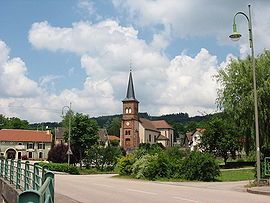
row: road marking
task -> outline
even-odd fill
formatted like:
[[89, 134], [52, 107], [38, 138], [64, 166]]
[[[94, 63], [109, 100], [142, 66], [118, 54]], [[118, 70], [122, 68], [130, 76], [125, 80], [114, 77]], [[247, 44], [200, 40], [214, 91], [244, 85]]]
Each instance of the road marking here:
[[147, 194], [153, 195], [157, 195], [157, 193], [154, 193], [140, 190], [128, 189], [126, 190], [136, 192]]
[[182, 200], [190, 202], [199, 203], [198, 201], [184, 198], [178, 197], [174, 197], [172, 198]]

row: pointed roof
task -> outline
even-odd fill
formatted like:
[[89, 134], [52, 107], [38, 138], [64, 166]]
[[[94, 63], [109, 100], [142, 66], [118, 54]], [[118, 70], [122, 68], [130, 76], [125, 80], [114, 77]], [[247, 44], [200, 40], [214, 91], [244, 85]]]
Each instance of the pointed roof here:
[[138, 102], [136, 98], [135, 97], [135, 93], [133, 83], [132, 73], [130, 69], [130, 71], [128, 85], [126, 96], [126, 98], [122, 101], [134, 101]]

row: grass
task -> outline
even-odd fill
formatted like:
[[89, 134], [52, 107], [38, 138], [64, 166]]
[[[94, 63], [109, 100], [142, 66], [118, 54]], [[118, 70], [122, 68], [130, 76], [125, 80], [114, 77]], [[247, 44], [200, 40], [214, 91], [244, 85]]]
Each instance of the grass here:
[[[222, 170], [220, 175], [217, 179], [216, 181], [225, 182], [234, 181], [253, 180], [254, 180], [254, 169], [249, 169], [251, 168], [245, 169], [246, 168], [242, 168], [240, 169], [226, 170]], [[192, 182], [198, 182], [196, 181], [190, 181], [182, 179], [174, 178], [159, 178], [153, 181], [170, 182], [187, 182], [185, 181]], [[131, 176], [125, 176], [117, 175], [112, 177], [115, 178], [128, 179], [139, 180]], [[138, 179], [141, 180], [146, 180], [144, 179]]]
[[223, 170], [221, 171], [221, 175], [216, 179], [219, 181], [225, 182], [228, 181], [236, 181], [249, 180], [253, 180], [254, 178], [254, 169], [235, 169], [233, 170]]

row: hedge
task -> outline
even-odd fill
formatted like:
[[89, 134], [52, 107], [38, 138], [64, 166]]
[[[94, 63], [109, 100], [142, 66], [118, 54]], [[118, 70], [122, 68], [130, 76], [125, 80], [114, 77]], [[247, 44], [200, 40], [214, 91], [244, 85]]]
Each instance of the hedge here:
[[67, 173], [71, 174], [78, 175], [80, 174], [79, 169], [75, 166], [70, 165], [63, 163], [50, 163], [40, 162], [39, 165], [42, 166], [47, 166], [49, 170], [54, 171], [64, 172]]

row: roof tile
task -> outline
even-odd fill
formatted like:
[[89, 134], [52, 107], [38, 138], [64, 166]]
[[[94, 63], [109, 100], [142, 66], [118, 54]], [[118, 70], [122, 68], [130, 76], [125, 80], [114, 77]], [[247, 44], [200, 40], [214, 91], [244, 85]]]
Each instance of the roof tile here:
[[27, 130], [9, 129], [3, 129], [1, 130], [0, 131], [0, 141], [12, 141], [31, 142], [52, 142], [52, 134], [48, 131], [41, 131]]

